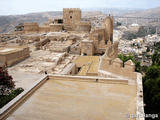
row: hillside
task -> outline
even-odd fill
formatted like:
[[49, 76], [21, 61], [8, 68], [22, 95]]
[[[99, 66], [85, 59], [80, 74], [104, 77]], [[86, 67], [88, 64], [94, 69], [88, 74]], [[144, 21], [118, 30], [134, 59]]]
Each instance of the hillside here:
[[[14, 15], [4, 16], [0, 16], [0, 33], [11, 32], [15, 29], [13, 28], [20, 23], [29, 22], [39, 22], [37, 23], [41, 24], [49, 20], [47, 19], [49, 18], [61, 18], [63, 13], [61, 12], [63, 11], [55, 11], [53, 12], [46, 12], [32, 13], [21, 15]], [[94, 22], [93, 20], [95, 20], [95, 22], [99, 24], [99, 22], [101, 22], [106, 15], [104, 14], [108, 14], [110, 13], [116, 15], [120, 15], [129, 16], [146, 17], [160, 17], [160, 7], [157, 7], [159, 8], [155, 8], [146, 10], [137, 10], [121, 9], [123, 10], [117, 9], [98, 9], [100, 8], [96, 9], [82, 10], [83, 11], [82, 16], [83, 18], [88, 19], [89, 19]], [[98, 12], [99, 11], [101, 12]]]
[[138, 17], [151, 17], [152, 19], [152, 17], [156, 18], [159, 17], [160, 19], [160, 7], [156, 7], [158, 8], [146, 9], [148, 10], [142, 10], [137, 12], [124, 14], [125, 16], [129, 16], [129, 17], [133, 16]]
[[19, 24], [19, 23], [30, 22], [38, 22], [40, 24], [44, 22], [48, 21], [48, 18], [55, 18], [62, 15], [62, 12], [44, 12], [42, 13], [33, 13], [22, 15], [14, 15], [4, 16], [0, 16], [0, 33], [9, 32], [13, 31], [15, 26]]

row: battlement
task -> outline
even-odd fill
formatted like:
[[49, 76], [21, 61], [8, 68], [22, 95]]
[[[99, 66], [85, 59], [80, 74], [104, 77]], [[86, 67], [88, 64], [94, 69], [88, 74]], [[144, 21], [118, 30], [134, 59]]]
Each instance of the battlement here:
[[63, 11], [81, 11], [81, 9], [79, 8], [63, 8]]
[[123, 77], [131, 79], [136, 80], [137, 76], [136, 75], [135, 68], [135, 64], [131, 61], [133, 60], [128, 60], [128, 61], [124, 63], [124, 67], [123, 64], [122, 60], [121, 60], [118, 58], [112, 60], [104, 57], [105, 56], [101, 57], [100, 61], [99, 70], [106, 71], [110, 73], [112, 73], [120, 76]]

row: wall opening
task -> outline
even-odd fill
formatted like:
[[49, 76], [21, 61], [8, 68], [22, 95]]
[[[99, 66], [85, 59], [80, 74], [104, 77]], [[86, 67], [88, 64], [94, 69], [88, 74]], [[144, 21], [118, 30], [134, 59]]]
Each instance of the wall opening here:
[[78, 69], [78, 73], [77, 71], [78, 74], [81, 69], [81, 67], [76, 68]]
[[58, 23], [63, 23], [63, 20], [62, 19], [58, 19]]
[[87, 56], [87, 54], [85, 53], [83, 53], [83, 56]]
[[109, 40], [105, 40], [105, 44], [107, 45], [108, 41]]

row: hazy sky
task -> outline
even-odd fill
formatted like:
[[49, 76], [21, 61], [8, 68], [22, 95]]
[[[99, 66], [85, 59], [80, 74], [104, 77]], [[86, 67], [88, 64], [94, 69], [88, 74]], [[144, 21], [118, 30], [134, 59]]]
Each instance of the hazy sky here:
[[39, 12], [48, 11], [61, 10], [64, 8], [78, 7], [79, 8], [92, 8], [96, 7], [117, 8], [151, 8], [160, 6], [160, 0], [0, 0], [0, 15], [19, 14], [21, 14], [33, 12]]

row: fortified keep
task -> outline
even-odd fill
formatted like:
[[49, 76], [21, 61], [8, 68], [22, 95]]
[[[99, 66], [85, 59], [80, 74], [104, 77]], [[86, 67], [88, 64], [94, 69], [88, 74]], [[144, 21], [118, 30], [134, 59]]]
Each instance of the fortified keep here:
[[45, 23], [41, 26], [38, 25], [38, 23], [24, 23], [24, 26], [21, 26], [25, 28], [23, 29], [16, 29], [17, 31], [16, 30], [17, 34], [19, 31], [24, 31], [24, 33], [39, 33], [56, 32], [60, 32], [64, 30], [69, 31], [87, 32], [90, 32], [91, 28], [91, 24], [90, 22], [82, 21], [81, 20], [81, 10], [78, 8], [64, 8], [63, 11], [63, 19], [53, 19], [55, 20], [50, 19]]

